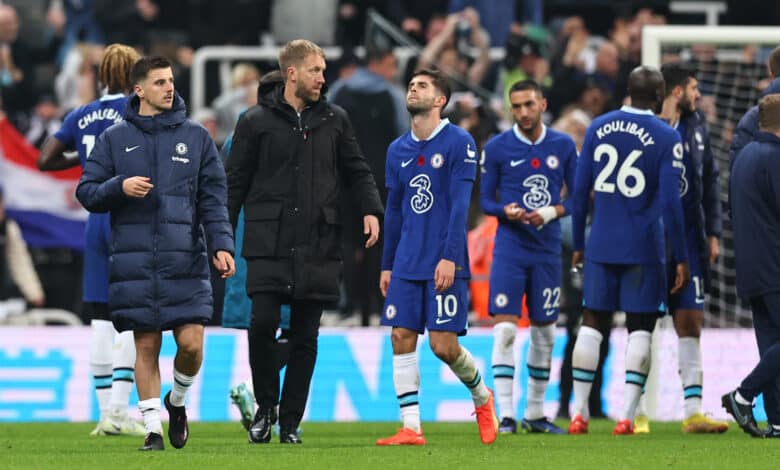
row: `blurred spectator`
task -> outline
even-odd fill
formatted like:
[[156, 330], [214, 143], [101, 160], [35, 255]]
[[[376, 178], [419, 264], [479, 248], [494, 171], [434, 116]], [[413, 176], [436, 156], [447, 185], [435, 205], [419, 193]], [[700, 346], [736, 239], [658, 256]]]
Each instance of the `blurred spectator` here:
[[261, 35], [268, 34], [270, 27], [270, 11], [272, 0], [189, 0], [187, 6], [187, 21], [190, 45], [195, 48], [210, 45], [242, 45], [253, 46], [258, 44], [261, 40]]
[[369, 9], [374, 9], [381, 15], [386, 15], [385, 8], [387, 0], [341, 0], [338, 11], [337, 39], [337, 43], [343, 47], [353, 47], [359, 45], [364, 44], [364, 35], [366, 27], [367, 13]]
[[[485, 144], [491, 137], [499, 132], [498, 118], [489, 105], [469, 92], [458, 94], [453, 94], [451, 98], [451, 104], [447, 106], [448, 117], [452, 123], [468, 131], [475, 141], [479, 155]], [[479, 202], [480, 180], [478, 177], [472, 188], [471, 202], [468, 213], [467, 228], [470, 230], [476, 226], [481, 215], [481, 208]]]
[[0, 4], [0, 93], [5, 111], [12, 122], [17, 125], [21, 116], [33, 106], [35, 101], [34, 84], [35, 84], [34, 69], [30, 52], [24, 44], [17, 40], [19, 31], [19, 19], [15, 9], [10, 6]]
[[271, 33], [276, 43], [281, 44], [299, 38], [305, 38], [322, 46], [336, 45], [336, 33], [339, 10], [339, 0], [274, 0], [271, 9]]
[[[345, 48], [338, 60], [336, 60], [332, 67], [326, 68], [326, 83], [334, 83], [345, 80], [355, 73], [361, 65], [361, 61], [351, 48]], [[333, 88], [331, 86], [331, 94]]]
[[613, 95], [607, 84], [603, 81], [593, 76], [589, 76], [581, 86], [579, 99], [576, 104], [581, 109], [591, 118], [595, 118], [605, 112], [618, 107], [619, 103], [613, 100]]
[[572, 107], [563, 111], [561, 116], [554, 122], [551, 127], [556, 130], [563, 132], [570, 136], [574, 141], [579, 152], [583, 144], [586, 129], [590, 124], [592, 119], [587, 112], [575, 107]]
[[[472, 8], [467, 8], [459, 13], [449, 15], [441, 31], [433, 37], [420, 54], [417, 68], [438, 68], [451, 79], [453, 92], [463, 91], [469, 87], [475, 87], [480, 85], [490, 65], [489, 50], [489, 35], [481, 28], [479, 14]], [[477, 57], [469, 64], [471, 45], [477, 49]]]
[[[64, 13], [65, 22], [64, 25], [62, 43], [57, 56], [57, 63], [62, 64], [68, 51], [78, 42], [84, 41], [96, 44], [104, 44], [104, 39], [103, 34], [95, 15], [95, 0], [60, 0], [52, 2], [55, 7], [59, 4]], [[49, 12], [50, 18], [55, 13]]]
[[62, 124], [60, 117], [60, 111], [53, 96], [48, 94], [40, 95], [31, 115], [28, 127], [25, 131], [25, 139], [36, 148], [41, 149], [46, 139], [60, 128]]
[[[449, 13], [452, 14], [464, 13], [470, 9], [474, 10], [477, 14], [478, 23], [489, 33], [489, 46], [494, 47], [502, 47], [506, 44], [510, 31], [510, 27], [515, 20], [516, 10], [516, 0], [450, 0]], [[473, 29], [474, 25], [470, 25]]]
[[104, 34], [106, 43], [120, 43], [137, 46], [143, 42], [141, 37], [157, 13], [154, 4], [148, 0], [94, 0], [94, 7], [95, 15]]
[[621, 104], [626, 92], [625, 77], [620, 76], [620, 66], [618, 50], [614, 43], [605, 40], [601, 41], [596, 51], [593, 68], [590, 73], [581, 53], [587, 46], [589, 37], [587, 31], [577, 30], [570, 36], [559, 68], [554, 72], [553, 85], [550, 94], [551, 111], [557, 116], [563, 107], [576, 101], [584, 100], [590, 108], [599, 113], [617, 108]]
[[257, 103], [257, 88], [259, 83], [260, 75], [258, 68], [249, 63], [242, 62], [233, 66], [231, 73], [231, 80], [230, 89], [226, 90], [215, 99], [212, 105], [216, 116], [219, 131], [217, 140], [222, 143], [234, 129], [240, 113]]
[[423, 44], [427, 43], [430, 38], [426, 37], [426, 32], [429, 22], [434, 18], [443, 18], [447, 10], [450, 0], [429, 0], [425, 1], [413, 0], [397, 0], [388, 2], [387, 9], [388, 16], [399, 25], [404, 32]]
[[219, 149], [225, 140], [217, 140], [218, 132], [218, 127], [216, 113], [210, 108], [202, 108], [192, 115], [192, 120], [202, 125], [207, 131], [216, 144]]
[[5, 217], [2, 188], [0, 188], [0, 301], [16, 296], [17, 291], [33, 306], [42, 307], [45, 299], [41, 283], [36, 272], [26, 245], [18, 225], [12, 220]]
[[57, 99], [63, 110], [68, 111], [92, 101], [97, 98], [99, 93], [97, 79], [97, 68], [102, 58], [104, 50], [103, 46], [84, 43], [79, 43], [68, 52], [62, 67], [54, 82], [54, 86]]
[[[386, 203], [385, 172], [385, 159], [387, 148], [392, 141], [410, 128], [404, 95], [394, 82], [398, 72], [398, 62], [392, 51], [372, 51], [368, 50], [365, 67], [360, 67], [350, 76], [333, 84], [328, 95], [328, 100], [344, 108], [350, 117], [359, 146], [371, 169], [378, 187], [382, 203]], [[369, 325], [371, 315], [379, 313], [382, 306], [382, 297], [379, 288], [379, 276], [381, 261], [381, 237], [378, 243], [379, 248], [366, 249], [362, 229], [362, 215], [346, 208], [342, 212], [344, 231], [344, 280], [348, 300], [341, 310], [348, 315], [355, 307], [361, 312], [361, 323], [365, 326]], [[349, 205], [349, 200], [341, 202], [343, 206]]]
[[506, 45], [506, 53], [503, 71], [499, 80], [499, 88], [502, 94], [504, 103], [504, 109], [508, 112], [510, 108], [509, 97], [509, 90], [514, 83], [529, 79], [536, 81], [545, 90], [549, 90], [552, 86], [552, 78], [549, 74], [549, 64], [542, 56], [538, 43], [518, 34], [511, 34]]

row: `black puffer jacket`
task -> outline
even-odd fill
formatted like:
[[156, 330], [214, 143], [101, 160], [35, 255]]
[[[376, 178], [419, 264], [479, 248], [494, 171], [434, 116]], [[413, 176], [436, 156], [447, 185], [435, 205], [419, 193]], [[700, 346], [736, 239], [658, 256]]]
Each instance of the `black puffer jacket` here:
[[245, 211], [245, 228], [243, 254], [248, 264], [247, 293], [274, 292], [289, 294], [292, 298], [329, 301], [338, 299], [341, 268], [341, 218], [339, 212], [339, 191], [348, 191], [362, 215], [382, 215], [383, 209], [374, 178], [359, 148], [352, 127], [344, 110], [321, 99], [308, 107], [299, 115], [283, 100], [284, 84], [271, 82], [260, 87], [258, 105], [251, 108], [241, 117], [237, 125], [227, 166], [228, 184], [228, 209], [231, 222], [235, 229], [241, 206]]

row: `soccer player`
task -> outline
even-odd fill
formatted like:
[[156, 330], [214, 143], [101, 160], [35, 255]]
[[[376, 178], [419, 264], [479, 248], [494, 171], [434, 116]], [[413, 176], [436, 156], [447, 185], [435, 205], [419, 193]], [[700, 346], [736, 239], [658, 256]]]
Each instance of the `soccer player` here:
[[[95, 429], [91, 432], [92, 436], [125, 434], [139, 436], [146, 435], [143, 426], [128, 416], [128, 404], [134, 381], [134, 366], [136, 354], [132, 330], [117, 335], [112, 324], [108, 308], [109, 263], [110, 247], [110, 218], [108, 213], [90, 213], [87, 221], [83, 279], [83, 319], [91, 324], [90, 366], [101, 416]], [[80, 163], [83, 167], [95, 144], [97, 137], [106, 129], [116, 123], [122, 121], [128, 95], [133, 85], [129, 82], [130, 69], [139, 56], [133, 48], [119, 44], [112, 44], [106, 48], [99, 70], [99, 82], [108, 92], [99, 99], [76, 109], [67, 115], [60, 130], [47, 140], [39, 156], [38, 166], [41, 171], [53, 171], [71, 167]], [[64, 153], [69, 150], [78, 150], [78, 158], [68, 158]]]
[[486, 144], [482, 157], [481, 203], [484, 213], [499, 217], [499, 225], [496, 235], [490, 279], [490, 313], [495, 320], [492, 360], [495, 388], [501, 422], [498, 432], [515, 433], [517, 427], [513, 404], [513, 382], [515, 367], [513, 349], [516, 333], [517, 317], [521, 311], [522, 298], [526, 293], [531, 323], [527, 364], [529, 373], [527, 404], [521, 425], [524, 431], [559, 434], [566, 433], [547, 419], [543, 411], [544, 396], [549, 380], [552, 348], [561, 292], [561, 271], [560, 266], [561, 230], [558, 218], [570, 213], [571, 199], [561, 203], [561, 191], [564, 185], [573, 190], [577, 157], [576, 146], [570, 137], [545, 126], [540, 118], [548, 105], [538, 84], [531, 79], [514, 83], [509, 90], [509, 98], [515, 123], [513, 127], [493, 138]]
[[[679, 190], [680, 171], [673, 162], [682, 162], [683, 151], [679, 133], [655, 116], [664, 98], [664, 80], [659, 70], [649, 67], [637, 67], [629, 74], [628, 89], [632, 104], [597, 118], [588, 129], [578, 162], [573, 205], [574, 266], [584, 259], [583, 320], [573, 351], [574, 408], [569, 434], [582, 434], [588, 431], [588, 399], [599, 357], [599, 347], [605, 331], [609, 331], [614, 310], [627, 312], [626, 323], [629, 334], [625, 358], [626, 380], [623, 406], [613, 435], [633, 434], [633, 417], [649, 370], [651, 337], [659, 311], [665, 311], [666, 287], [664, 230], [668, 231], [676, 273], [672, 294], [680, 291], [689, 275]], [[585, 242], [585, 226], [591, 191], [593, 191], [593, 220], [586, 247]]]
[[450, 84], [439, 71], [423, 69], [413, 75], [407, 87], [407, 108], [411, 116], [411, 131], [394, 140], [388, 149], [386, 164], [386, 185], [388, 189], [388, 202], [384, 221], [386, 237], [384, 244], [380, 288], [386, 298], [381, 323], [392, 327], [393, 367], [394, 383], [404, 426], [393, 436], [377, 440], [377, 445], [424, 445], [425, 441], [420, 424], [418, 396], [419, 374], [416, 350], [418, 335], [428, 329], [431, 349], [468, 388], [474, 402], [481, 441], [487, 445], [495, 441], [498, 427], [492, 391], [486, 387], [472, 355], [458, 343], [458, 335], [464, 335], [467, 329], [469, 264], [466, 240], [466, 223], [469, 201], [478, 163], [474, 139], [466, 132], [440, 116], [450, 97]]
[[[708, 266], [716, 261], [719, 254], [719, 240], [721, 232], [721, 208], [719, 194], [719, 167], [711, 152], [709, 134], [704, 115], [697, 110], [697, 101], [700, 96], [695, 72], [687, 66], [680, 64], [666, 64], [661, 69], [666, 87], [666, 93], [660, 117], [678, 131], [683, 143], [683, 160], [676, 165], [682, 170], [679, 187], [683, 210], [686, 241], [691, 279], [679, 293], [669, 298], [668, 307], [672, 313], [675, 330], [678, 336], [678, 369], [683, 387], [684, 403], [684, 418], [681, 430], [686, 433], [722, 433], [728, 429], [728, 422], [714, 420], [702, 413], [702, 364], [700, 339], [704, 310], [704, 289]], [[649, 424], [640, 399], [640, 407], [635, 422], [635, 432], [649, 432]]]

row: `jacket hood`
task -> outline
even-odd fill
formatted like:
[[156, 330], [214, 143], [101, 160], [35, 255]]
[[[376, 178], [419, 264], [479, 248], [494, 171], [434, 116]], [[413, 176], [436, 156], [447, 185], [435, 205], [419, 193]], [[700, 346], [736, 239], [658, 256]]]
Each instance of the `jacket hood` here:
[[780, 93], [780, 77], [778, 77], [773, 80], [761, 94], [761, 97], [771, 94]]
[[153, 116], [142, 116], [138, 114], [140, 105], [140, 100], [138, 96], [133, 94], [127, 103], [125, 111], [125, 119], [138, 127], [143, 131], [147, 133], [155, 133], [167, 128], [178, 126], [186, 120], [186, 106], [182, 97], [175, 91], [173, 105], [171, 109]]
[[[262, 78], [258, 87], [258, 104], [268, 107], [283, 109], [286, 107], [292, 109], [284, 100], [283, 96], [285, 87], [284, 82], [280, 75], [275, 75], [264, 81], [265, 76]], [[312, 108], [318, 104], [326, 101], [325, 96], [328, 90], [327, 86], [323, 84], [321, 91], [320, 98], [317, 103], [311, 103]]]

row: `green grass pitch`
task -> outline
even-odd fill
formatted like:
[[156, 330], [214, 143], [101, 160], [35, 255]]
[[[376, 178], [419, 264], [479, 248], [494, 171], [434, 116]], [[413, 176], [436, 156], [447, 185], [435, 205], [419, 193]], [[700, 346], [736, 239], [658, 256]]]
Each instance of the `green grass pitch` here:
[[759, 469], [776, 467], [780, 453], [780, 439], [751, 439], [732, 422], [728, 432], [722, 435], [683, 435], [679, 423], [651, 423], [651, 435], [612, 437], [611, 432], [615, 422], [593, 420], [589, 436], [500, 435], [495, 444], [488, 446], [480, 444], [475, 423], [426, 423], [424, 429], [428, 445], [421, 447], [380, 448], [374, 445], [375, 439], [394, 433], [397, 425], [390, 423], [303, 423], [303, 446], [280, 445], [276, 436], [270, 445], [248, 445], [246, 434], [238, 423], [192, 423], [190, 431], [191, 437], [186, 447], [180, 450], [172, 449], [165, 435], [166, 451], [146, 453], [136, 451], [144, 439], [129, 437], [88, 437], [93, 423], [71, 423], [0, 424], [0, 469], [97, 469], [110, 470], [141, 469], [195, 469], [212, 468], [226, 470], [259, 469], [410, 469], [492, 469], [651, 468], [688, 469], [699, 468]]

